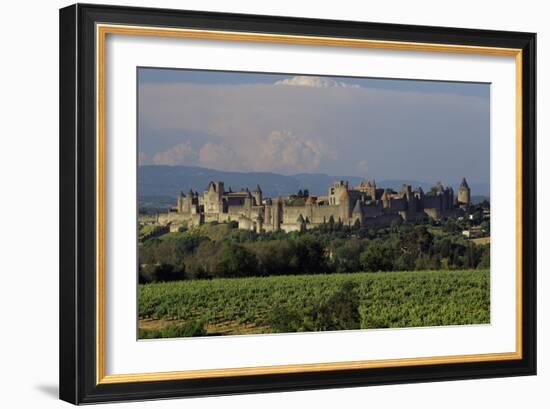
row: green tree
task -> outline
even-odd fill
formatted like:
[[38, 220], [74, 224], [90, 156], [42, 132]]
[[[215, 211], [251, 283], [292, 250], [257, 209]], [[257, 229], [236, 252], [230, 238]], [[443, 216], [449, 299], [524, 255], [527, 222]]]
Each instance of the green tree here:
[[189, 276], [195, 278], [206, 278], [211, 276], [215, 273], [218, 260], [218, 254], [220, 245], [211, 241], [203, 241], [190, 256], [185, 257], [184, 262], [186, 267], [186, 271]]
[[360, 254], [360, 261], [362, 268], [366, 271], [390, 271], [393, 267], [393, 253], [391, 248], [381, 240], [377, 239], [370, 242], [365, 251]]
[[257, 274], [258, 270], [258, 260], [254, 254], [243, 246], [234, 244], [225, 243], [221, 249], [217, 257], [218, 261], [214, 272], [216, 276], [223, 277], [253, 276]]
[[335, 271], [340, 272], [355, 272], [361, 270], [360, 256], [365, 247], [362, 240], [354, 238], [336, 241], [336, 246], [332, 250], [333, 256], [332, 263]]

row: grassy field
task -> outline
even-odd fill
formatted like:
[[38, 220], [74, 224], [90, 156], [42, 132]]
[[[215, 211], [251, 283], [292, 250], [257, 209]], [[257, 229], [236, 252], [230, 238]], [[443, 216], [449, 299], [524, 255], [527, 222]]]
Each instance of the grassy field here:
[[452, 271], [425, 271], [374, 273], [352, 273], [321, 275], [278, 276], [227, 279], [193, 280], [139, 285], [139, 318], [140, 338], [148, 338], [211, 335], [232, 335], [281, 332], [433, 326], [489, 323], [490, 312], [489, 281], [489, 272], [477, 270], [456, 270]]

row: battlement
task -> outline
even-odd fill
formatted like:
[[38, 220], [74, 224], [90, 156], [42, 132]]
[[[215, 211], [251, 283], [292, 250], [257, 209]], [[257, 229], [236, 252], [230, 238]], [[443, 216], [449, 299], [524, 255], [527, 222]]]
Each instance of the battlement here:
[[282, 197], [273, 198], [265, 197], [259, 184], [252, 192], [247, 187], [234, 192], [230, 187], [227, 192], [223, 181], [211, 181], [201, 195], [191, 190], [187, 195], [182, 192], [177, 198], [177, 204], [169, 213], [158, 216], [158, 223], [176, 226], [186, 223], [192, 225], [215, 221], [220, 223], [234, 221], [243, 229], [258, 231], [298, 231], [312, 228], [331, 221], [340, 222], [346, 225], [379, 226], [389, 225], [393, 220], [413, 221], [425, 218], [439, 219], [451, 215], [458, 214], [470, 205], [470, 188], [464, 178], [460, 185], [456, 200], [452, 187], [444, 187], [439, 181], [427, 194], [419, 187], [413, 190], [412, 186], [404, 184], [399, 192], [377, 186], [375, 181], [364, 181], [350, 189], [348, 181], [340, 180], [330, 185], [326, 196], [306, 196], [298, 204]]

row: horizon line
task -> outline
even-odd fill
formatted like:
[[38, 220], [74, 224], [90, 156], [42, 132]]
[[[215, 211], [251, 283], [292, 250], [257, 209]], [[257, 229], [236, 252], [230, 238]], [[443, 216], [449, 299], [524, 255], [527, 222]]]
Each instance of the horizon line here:
[[[159, 167], [176, 168], [178, 167], [195, 168], [219, 172], [243, 174], [261, 173], [289, 177], [301, 175], [320, 175], [337, 178], [335, 181], [348, 177], [360, 178], [366, 181], [379, 179], [381, 182], [386, 181], [403, 181], [416, 182], [428, 184], [433, 182], [428, 182], [424, 180], [389, 178], [369, 177], [362, 175], [333, 175], [323, 172], [303, 172], [288, 174], [280, 173], [272, 171], [257, 171], [251, 170], [247, 171], [231, 170], [224, 170], [194, 165], [184, 165], [180, 164], [176, 165], [158, 164], [146, 164], [144, 165], [138, 164], [137, 168], [152, 167]], [[478, 181], [470, 179], [468, 183], [471, 184], [483, 184], [490, 185], [490, 180], [487, 182]], [[458, 183], [459, 185], [462, 178], [466, 178], [465, 176], [461, 176]], [[432, 183], [442, 182], [440, 179]]]

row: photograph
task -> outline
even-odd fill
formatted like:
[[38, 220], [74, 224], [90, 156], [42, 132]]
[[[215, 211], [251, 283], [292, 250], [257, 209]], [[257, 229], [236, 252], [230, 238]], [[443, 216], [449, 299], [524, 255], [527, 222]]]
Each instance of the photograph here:
[[[145, 339], [289, 333], [491, 324], [490, 242], [491, 83], [317, 75], [302, 73], [224, 71], [140, 66], [137, 70], [137, 277], [137, 339]], [[508, 185], [510, 201], [515, 201], [515, 180]]]
[[[355, 401], [354, 392], [368, 386], [375, 403], [387, 403], [387, 395], [375, 386], [403, 388], [401, 403], [427, 402], [423, 385], [397, 385], [460, 380], [454, 387], [472, 389], [472, 394], [443, 389], [432, 398], [435, 408], [451, 396], [486, 396], [485, 406], [536, 395], [487, 378], [530, 376], [537, 374], [537, 204], [537, 146], [537, 28], [543, 28], [518, 9], [509, 15], [523, 25], [505, 23], [488, 11], [471, 14], [471, 9], [408, 13], [376, 16], [376, 5], [292, 14], [290, 9], [179, 9], [90, 4], [71, 4], [59, 9], [59, 83], [35, 76], [42, 85], [59, 84], [59, 112], [46, 115], [59, 129], [58, 159], [59, 286], [58, 335], [49, 337], [59, 358], [59, 399], [74, 404], [235, 395], [254, 394], [276, 399], [275, 393], [348, 388], [336, 401]], [[46, 150], [27, 147], [13, 152], [43, 155]], [[22, 184], [55, 192], [50, 182]], [[44, 121], [18, 122], [32, 124], [42, 137]], [[488, 26], [474, 22], [477, 14], [490, 19]], [[5, 231], [29, 234], [19, 226]]]

